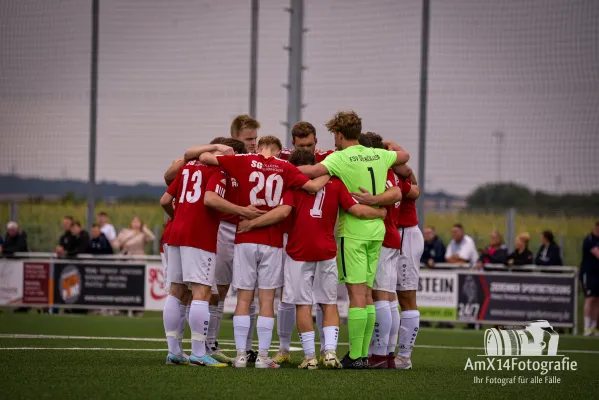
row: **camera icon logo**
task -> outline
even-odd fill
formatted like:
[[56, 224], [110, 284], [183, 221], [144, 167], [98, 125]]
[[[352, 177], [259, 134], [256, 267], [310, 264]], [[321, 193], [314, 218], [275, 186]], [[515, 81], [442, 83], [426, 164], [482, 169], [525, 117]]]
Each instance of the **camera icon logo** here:
[[553, 356], [557, 355], [559, 338], [558, 334], [546, 320], [536, 320], [519, 329], [501, 329], [493, 328], [485, 330], [484, 340], [485, 354], [489, 356]]

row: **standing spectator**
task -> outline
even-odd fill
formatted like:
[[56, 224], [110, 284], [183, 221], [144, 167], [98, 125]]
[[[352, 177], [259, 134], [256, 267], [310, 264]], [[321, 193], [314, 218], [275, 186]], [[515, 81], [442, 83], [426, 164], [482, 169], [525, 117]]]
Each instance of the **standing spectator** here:
[[106, 212], [102, 211], [97, 214], [97, 222], [101, 231], [109, 242], [112, 242], [116, 237], [116, 233], [115, 229], [113, 225], [109, 223], [109, 218]]
[[510, 266], [517, 266], [528, 265], [532, 264], [533, 260], [533, 254], [528, 248], [530, 240], [530, 236], [528, 232], [524, 232], [519, 234], [516, 239], [515, 244], [515, 249], [507, 258], [506, 264]]
[[91, 239], [88, 246], [87, 253], [97, 255], [102, 255], [113, 254], [113, 250], [110, 242], [102, 231], [98, 224], [93, 224], [91, 228]]
[[440, 263], [445, 262], [445, 256], [446, 248], [444, 244], [441, 240], [436, 234], [434, 227], [430, 226], [425, 228], [423, 233], [424, 239], [424, 250], [420, 261], [422, 264], [426, 264], [431, 267], [436, 263]]
[[155, 236], [143, 223], [140, 218], [136, 216], [132, 220], [129, 227], [121, 230], [116, 239], [112, 242], [112, 246], [117, 249], [121, 254], [136, 255], [145, 255], [145, 244], [154, 240]]
[[62, 226], [64, 233], [60, 236], [56, 250], [56, 254], [59, 256], [63, 256], [70, 251], [72, 251], [73, 242], [73, 238], [71, 232], [71, 226], [73, 223], [73, 216], [65, 216], [62, 221]]
[[485, 248], [480, 250], [480, 257], [478, 262], [478, 266], [481, 267], [487, 264], [505, 264], [507, 260], [508, 253], [508, 249], [504, 242], [502, 235], [498, 231], [493, 231], [489, 236], [489, 244]]
[[597, 221], [593, 231], [584, 239], [583, 246], [583, 252], [580, 273], [580, 278], [583, 288], [583, 293], [585, 297], [584, 308], [584, 335], [589, 336], [592, 334], [599, 335], [599, 331], [597, 329], [599, 317], [599, 221]]
[[73, 221], [70, 230], [72, 235], [70, 248], [67, 252], [67, 256], [75, 256], [79, 254], [84, 254], [88, 252], [88, 248], [90, 243], [90, 237], [88, 232], [82, 229], [81, 223], [78, 221]]
[[17, 252], [27, 252], [28, 250], [26, 233], [23, 231], [19, 231], [17, 222], [12, 221], [7, 224], [7, 233], [4, 239], [4, 243], [2, 246], [2, 255], [11, 255]]
[[563, 265], [561, 254], [561, 250], [559, 246], [554, 242], [554, 236], [552, 232], [546, 229], [541, 235], [541, 240], [542, 244], [539, 249], [539, 250], [535, 259], [535, 264], [541, 266], [559, 266]]
[[452, 239], [447, 248], [445, 255], [446, 262], [458, 264], [467, 264], [471, 266], [475, 265], [478, 259], [478, 253], [473, 239], [464, 233], [464, 229], [462, 225], [457, 223], [452, 226], [451, 233]]

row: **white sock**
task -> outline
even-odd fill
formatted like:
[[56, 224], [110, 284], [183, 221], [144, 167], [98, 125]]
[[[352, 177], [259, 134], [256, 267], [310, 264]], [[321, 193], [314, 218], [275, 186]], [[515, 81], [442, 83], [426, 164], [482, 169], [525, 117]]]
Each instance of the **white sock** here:
[[185, 325], [186, 319], [186, 306], [185, 306], [181, 304], [179, 306], [179, 319], [180, 317], [179, 326], [178, 339], [181, 349], [183, 349], [182, 345], [182, 341], [184, 336]]
[[207, 301], [193, 300], [190, 309], [189, 318], [189, 322], [191, 330], [192, 344], [192, 353], [195, 355], [200, 357], [206, 354], [206, 342], [209, 322], [210, 320], [209, 304]]
[[210, 321], [208, 327], [207, 338], [207, 342], [206, 344], [209, 350], [215, 347], [216, 337], [216, 333], [218, 322], [218, 306], [213, 305], [209, 305]]
[[[328, 351], [336, 351], [338, 341], [339, 327], [337, 326], [327, 326], [323, 328], [323, 332], [324, 342], [321, 342], [321, 349], [323, 348]], [[321, 337], [321, 341], [323, 340]]]
[[291, 338], [296, 318], [296, 306], [293, 304], [291, 304], [280, 302], [278, 306], [277, 317], [277, 330], [280, 342], [280, 349], [289, 352], [290, 350]]
[[405, 357], [410, 357], [419, 329], [419, 317], [420, 315], [418, 310], [408, 310], [401, 313], [399, 345], [399, 355]]
[[585, 316], [584, 319], [584, 329], [590, 329], [591, 325], [591, 318]]
[[376, 321], [371, 343], [372, 354], [380, 356], [387, 356], [387, 350], [392, 321], [392, 318], [389, 301], [378, 301], [374, 303], [376, 311]]
[[388, 345], [387, 348], [387, 354], [392, 354], [394, 355], [398, 340], [400, 327], [400, 320], [399, 305], [397, 300], [390, 303], [390, 310], [392, 319]]
[[178, 356], [182, 351], [178, 339], [180, 323], [180, 301], [175, 297], [169, 294], [166, 299], [163, 311], [163, 321], [169, 352]]
[[597, 328], [597, 320], [593, 319], [592, 321], [591, 319], [590, 325], [590, 329], [592, 329], [593, 330]]
[[270, 348], [272, 340], [272, 336], [274, 325], [274, 318], [268, 317], [259, 316], [257, 320], [257, 328], [259, 344], [259, 355], [264, 356], [268, 356], [268, 352]]
[[305, 359], [310, 359], [315, 357], [315, 331], [309, 331], [311, 332], [299, 333], [300, 341], [302, 345], [305, 355]]
[[[327, 343], [325, 336], [326, 338], [326, 336], [323, 330], [323, 312], [321, 307], [318, 303], [316, 306], [316, 323], [319, 334], [319, 337], [321, 353], [323, 352], [323, 349], [326, 349], [325, 343]], [[337, 342], [335, 340], [335, 348]]]
[[250, 327], [246, 340], [246, 351], [248, 351], [252, 349], [253, 340], [254, 336], [254, 332], [256, 331], [256, 320], [257, 322], [256, 306], [255, 302], [252, 302], [250, 306]]
[[216, 310], [216, 316], [217, 320], [215, 334], [215, 344], [218, 337], [218, 332], [219, 334], [222, 319], [224, 311], [224, 301], [219, 301]]
[[242, 316], [233, 316], [234, 333], [236, 349], [238, 353], [245, 353], [248, 334], [250, 327], [250, 315], [244, 315]]
[[185, 314], [185, 319], [189, 325], [189, 316], [191, 308], [191, 305], [187, 305], [186, 307]]

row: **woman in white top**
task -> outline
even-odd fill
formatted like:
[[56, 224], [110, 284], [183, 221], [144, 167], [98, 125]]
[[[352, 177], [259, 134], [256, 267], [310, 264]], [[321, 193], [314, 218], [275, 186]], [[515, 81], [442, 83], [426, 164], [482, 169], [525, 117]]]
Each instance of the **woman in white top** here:
[[145, 255], [145, 244], [154, 240], [155, 240], [155, 236], [143, 223], [139, 217], [135, 216], [132, 220], [129, 227], [121, 230], [115, 240], [112, 241], [112, 245], [120, 254], [135, 255]]

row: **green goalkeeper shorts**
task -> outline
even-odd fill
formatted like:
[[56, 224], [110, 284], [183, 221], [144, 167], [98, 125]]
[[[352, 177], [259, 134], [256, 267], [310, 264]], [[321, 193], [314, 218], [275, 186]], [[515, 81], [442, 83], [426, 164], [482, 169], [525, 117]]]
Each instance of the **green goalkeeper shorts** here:
[[372, 241], [340, 237], [338, 240], [338, 250], [337, 259], [339, 282], [342, 283], [356, 284], [365, 283], [371, 288], [375, 278], [382, 241]]

